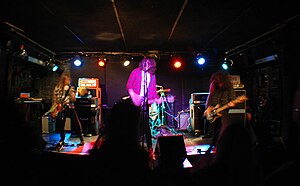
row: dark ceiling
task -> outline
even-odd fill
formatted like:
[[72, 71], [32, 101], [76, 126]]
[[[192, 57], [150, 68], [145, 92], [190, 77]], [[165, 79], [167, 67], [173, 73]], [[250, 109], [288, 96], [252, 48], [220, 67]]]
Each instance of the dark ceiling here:
[[219, 53], [231, 51], [256, 38], [272, 32], [299, 15], [299, 7], [297, 1], [233, 1], [225, 0], [221, 1], [213, 0], [117, 0], [87, 0], [83, 1], [65, 0], [21, 1], [9, 0], [1, 4], [1, 22], [22, 37], [29, 40], [46, 53], [58, 56], [70, 53], [84, 52], [93, 53], [135, 53], [156, 52], [160, 53], [185, 52], [209, 50]]

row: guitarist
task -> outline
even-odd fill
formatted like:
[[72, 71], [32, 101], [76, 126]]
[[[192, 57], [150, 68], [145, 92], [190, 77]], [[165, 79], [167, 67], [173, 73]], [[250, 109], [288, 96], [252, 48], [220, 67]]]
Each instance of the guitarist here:
[[77, 145], [81, 146], [85, 144], [84, 143], [82, 128], [81, 123], [79, 119], [75, 110], [74, 102], [76, 101], [75, 92], [75, 88], [70, 84], [71, 82], [70, 74], [64, 72], [60, 77], [58, 84], [55, 87], [53, 93], [52, 104], [56, 106], [56, 109], [53, 110], [51, 114], [55, 119], [60, 133], [60, 139], [58, 145], [57, 143], [57, 147], [60, 151], [61, 147], [65, 144], [65, 126], [66, 118], [69, 117], [73, 125], [71, 125], [77, 127], [77, 130], [79, 130], [80, 143]]
[[[236, 98], [235, 92], [233, 88], [233, 86], [229, 78], [229, 74], [225, 72], [221, 71], [220, 71], [213, 73], [210, 78], [209, 95], [207, 98], [206, 105], [206, 111], [204, 112], [204, 116], [208, 116], [207, 115], [212, 113], [217, 105], [222, 106], [228, 104], [229, 107], [234, 107], [235, 105], [236, 104], [232, 101]], [[226, 127], [228, 127], [230, 123], [228, 111], [230, 109], [226, 109], [216, 114], [216, 118], [213, 122], [209, 124], [208, 128], [208, 132], [204, 138], [212, 138], [212, 142], [211, 146], [216, 145], [217, 140]]]
[[162, 98], [158, 94], [156, 90], [156, 77], [155, 73], [156, 69], [156, 63], [155, 59], [146, 57], [141, 60], [138, 67], [132, 70], [129, 77], [127, 81], [126, 87], [131, 99], [132, 103], [136, 106], [141, 108], [141, 116], [140, 123], [139, 127], [143, 130], [138, 132], [142, 134], [143, 138], [145, 133], [147, 146], [149, 151], [150, 157], [153, 152], [151, 131], [149, 123], [149, 105], [155, 102], [158, 104], [162, 104]]

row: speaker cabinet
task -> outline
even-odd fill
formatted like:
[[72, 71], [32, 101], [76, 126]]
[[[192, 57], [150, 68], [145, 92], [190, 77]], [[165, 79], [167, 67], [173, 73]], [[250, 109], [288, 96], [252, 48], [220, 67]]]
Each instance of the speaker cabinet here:
[[[232, 124], [233, 123], [239, 123], [244, 126], [246, 125], [246, 101], [242, 102], [244, 103], [239, 103], [233, 108], [229, 109], [229, 116]], [[236, 94], [236, 97], [244, 95], [246, 96], [246, 90], [234, 90]]]
[[47, 134], [55, 132], [55, 122], [53, 118], [49, 116], [43, 116], [42, 119], [42, 133], [45, 134], [45, 133]]
[[205, 117], [204, 119], [203, 114], [205, 110], [205, 104], [191, 104], [190, 107], [190, 112], [191, 124], [191, 128], [192, 132], [194, 132], [200, 134], [205, 134], [205, 130], [206, 122]]
[[183, 111], [178, 113], [178, 117], [177, 121], [178, 121], [177, 125], [177, 129], [180, 130], [187, 130], [188, 127], [190, 122], [189, 121], [190, 117], [190, 113], [189, 112], [185, 112]]
[[99, 131], [99, 124], [100, 118], [99, 120], [100, 115], [99, 114], [99, 110], [98, 110], [94, 108], [82, 107], [78, 107], [76, 108], [79, 119], [82, 125], [83, 130], [83, 134], [84, 132], [85, 136], [98, 135]]
[[156, 156], [158, 160], [158, 164], [160, 168], [183, 168], [183, 163], [185, 159], [187, 156], [183, 135], [174, 135], [172, 136], [160, 136], [158, 137], [155, 151]]

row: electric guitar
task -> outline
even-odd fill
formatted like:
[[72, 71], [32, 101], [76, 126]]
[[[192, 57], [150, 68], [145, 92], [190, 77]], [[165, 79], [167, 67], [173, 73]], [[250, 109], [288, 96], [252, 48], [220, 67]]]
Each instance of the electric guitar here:
[[215, 107], [211, 106], [206, 109], [203, 115], [204, 115], [209, 122], [212, 123], [218, 118], [222, 116], [222, 114], [220, 112], [226, 109], [232, 107], [229, 104], [230, 102], [235, 104], [244, 102], [245, 101], [249, 99], [244, 95], [240, 96], [237, 97], [237, 98], [233, 100], [221, 107], [220, 106], [218, 103]]
[[160, 104], [165, 101], [162, 98], [158, 99], [144, 100], [144, 97], [137, 94], [133, 92], [130, 95], [131, 100], [134, 105], [137, 106], [143, 106], [146, 104], [144, 103], [148, 101], [149, 106], [150, 105], [154, 103]]

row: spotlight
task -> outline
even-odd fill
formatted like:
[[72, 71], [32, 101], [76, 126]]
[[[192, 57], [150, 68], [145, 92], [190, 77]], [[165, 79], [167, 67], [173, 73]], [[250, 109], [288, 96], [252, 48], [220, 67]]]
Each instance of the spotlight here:
[[223, 63], [222, 64], [222, 68], [225, 70], [229, 70], [229, 68], [233, 65], [233, 61], [230, 59], [225, 57]]
[[105, 56], [104, 58], [98, 58], [97, 63], [98, 66], [101, 67], [105, 67], [108, 60]]
[[206, 61], [205, 56], [203, 54], [199, 53], [196, 55], [196, 60], [197, 64], [202, 65], [204, 65]]
[[61, 75], [63, 71], [57, 64], [53, 64], [52, 71], [55, 72], [60, 76]]
[[172, 60], [172, 64], [175, 69], [181, 69], [183, 65], [183, 62], [181, 58], [179, 57], [173, 57]]
[[121, 56], [121, 63], [125, 66], [126, 66], [130, 65], [132, 58], [133, 57], [130, 57], [126, 56], [128, 57], [123, 56], [122, 58]]
[[74, 66], [79, 67], [81, 67], [83, 64], [83, 62], [80, 56], [78, 55], [77, 54], [74, 58], [73, 62]]
[[228, 68], [229, 68], [227, 63], [225, 62], [223, 62], [222, 67], [224, 70], [228, 70]]
[[129, 60], [125, 60], [123, 64], [124, 66], [128, 66], [130, 63], [130, 61]]
[[57, 71], [59, 67], [55, 64], [52, 68], [52, 71], [55, 72]]

